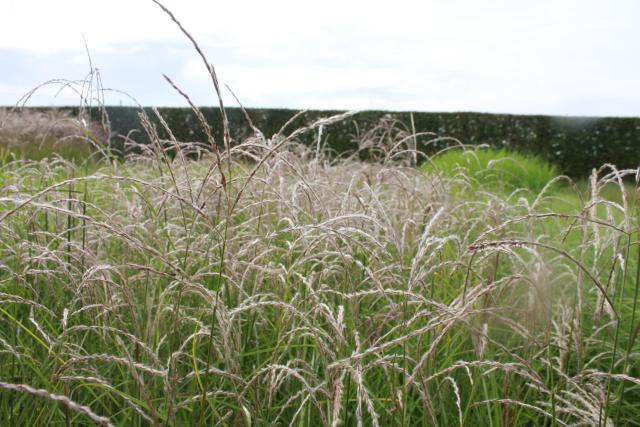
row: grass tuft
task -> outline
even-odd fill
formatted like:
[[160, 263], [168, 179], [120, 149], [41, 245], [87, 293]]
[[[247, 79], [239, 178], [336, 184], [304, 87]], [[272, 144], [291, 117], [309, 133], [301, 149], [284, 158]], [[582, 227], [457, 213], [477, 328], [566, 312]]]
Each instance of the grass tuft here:
[[424, 163], [423, 169], [428, 172], [441, 173], [450, 177], [464, 177], [476, 188], [480, 187], [506, 191], [510, 192], [519, 189], [527, 189], [535, 193], [540, 192], [548, 182], [560, 174], [557, 167], [536, 156], [526, 155], [503, 149], [498, 150], [485, 148], [463, 150], [459, 149], [448, 150]]

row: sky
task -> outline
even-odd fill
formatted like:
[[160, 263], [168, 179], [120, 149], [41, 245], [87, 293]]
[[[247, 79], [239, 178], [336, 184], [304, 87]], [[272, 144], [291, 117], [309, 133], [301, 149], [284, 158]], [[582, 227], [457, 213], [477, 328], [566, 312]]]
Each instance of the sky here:
[[[393, 1], [327, 0], [317, 1], [291, 0], [251, 1], [163, 0], [196, 40], [216, 69], [220, 82], [230, 87], [244, 106], [303, 109], [449, 111], [472, 111], [521, 114], [608, 116], [640, 116], [640, 1], [636, 0], [451, 0]], [[199, 105], [214, 105], [218, 102], [206, 69], [187, 38], [151, 0], [0, 0], [0, 105], [11, 105], [36, 86], [50, 79], [83, 80], [91, 69], [85, 45], [86, 40], [93, 67], [99, 70], [104, 87], [116, 90], [105, 94], [105, 103], [130, 105], [135, 101], [148, 106], [186, 106], [185, 102], [162, 78], [164, 72]], [[78, 105], [80, 96], [72, 90], [49, 84], [31, 96], [28, 105]], [[237, 105], [226, 87], [222, 93], [227, 105]]]

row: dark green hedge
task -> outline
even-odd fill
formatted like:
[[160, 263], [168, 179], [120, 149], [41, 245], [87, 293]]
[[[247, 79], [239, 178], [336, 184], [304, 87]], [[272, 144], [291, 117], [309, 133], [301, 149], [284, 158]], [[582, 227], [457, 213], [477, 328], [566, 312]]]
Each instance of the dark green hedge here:
[[[454, 137], [466, 144], [486, 144], [498, 148], [504, 147], [527, 153], [534, 153], [559, 166], [563, 172], [578, 178], [588, 175], [592, 168], [597, 168], [606, 163], [612, 163], [621, 168], [634, 168], [640, 166], [640, 118], [599, 118], [532, 116], [472, 113], [414, 113], [416, 131], [431, 131], [440, 136]], [[332, 125], [325, 129], [323, 134], [329, 146], [339, 154], [356, 148], [354, 138], [357, 132], [361, 133], [375, 126], [383, 116], [388, 116], [410, 126], [410, 112], [393, 113], [378, 111], [366, 111], [340, 123]], [[159, 108], [160, 111], [178, 139], [185, 141], [206, 141], [206, 137], [191, 110], [184, 108]], [[297, 111], [278, 109], [249, 109], [248, 112], [256, 126], [267, 136], [275, 134]], [[113, 131], [120, 134], [126, 134], [133, 129], [142, 129], [137, 117], [138, 109], [130, 107], [107, 107]], [[230, 108], [227, 112], [233, 139], [240, 140], [250, 135], [251, 131], [240, 109]], [[219, 144], [223, 140], [220, 113], [217, 108], [202, 108], [203, 113], [212, 126]], [[289, 132], [316, 119], [338, 113], [337, 111], [309, 111], [290, 126]], [[141, 131], [132, 134], [133, 139], [146, 143], [148, 137]], [[146, 110], [150, 118], [156, 119], [151, 110]], [[423, 149], [427, 151], [439, 148], [431, 146]], [[307, 141], [311, 142], [315, 135], [309, 135]], [[159, 133], [163, 134], [159, 125]]]

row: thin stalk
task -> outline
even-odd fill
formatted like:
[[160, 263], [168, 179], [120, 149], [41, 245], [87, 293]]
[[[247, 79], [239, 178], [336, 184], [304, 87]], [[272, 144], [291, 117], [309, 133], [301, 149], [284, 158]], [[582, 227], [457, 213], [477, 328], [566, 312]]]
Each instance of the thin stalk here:
[[[614, 343], [609, 370], [610, 376], [614, 372], [617, 354], [619, 345], [622, 319], [618, 315], [616, 318], [616, 325], [614, 339]], [[600, 407], [599, 414], [598, 424], [605, 423], [605, 425], [608, 416], [611, 388], [611, 379], [607, 378], [607, 387], [604, 408]], [[628, 267], [628, 262], [625, 262], [623, 269], [619, 294], [619, 310], [621, 311], [624, 300], [625, 286]], [[625, 250], [625, 254], [629, 253], [631, 242], [631, 235], [627, 235], [627, 244]]]
[[[640, 285], [640, 245], [637, 249], [635, 284], [632, 309], [630, 327], [630, 334], [627, 346], [622, 372], [626, 374], [629, 367], [629, 360], [634, 342], [633, 337], [635, 332], [634, 327], [636, 320], [636, 315], [638, 304]], [[615, 424], [618, 425], [625, 390], [626, 382], [622, 381], [619, 387], [618, 394], [618, 400]], [[638, 235], [640, 237], [640, 227]]]

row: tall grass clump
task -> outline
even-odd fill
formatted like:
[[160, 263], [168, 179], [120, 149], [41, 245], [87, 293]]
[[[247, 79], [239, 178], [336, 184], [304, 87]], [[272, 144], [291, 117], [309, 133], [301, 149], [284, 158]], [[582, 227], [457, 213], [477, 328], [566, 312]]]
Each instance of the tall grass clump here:
[[[510, 197], [477, 177], [427, 173], [415, 167], [414, 141], [401, 135], [373, 160], [325, 157], [323, 150], [298, 143], [298, 136], [349, 118], [350, 112], [264, 137], [257, 128], [249, 139], [235, 142], [226, 126], [219, 142], [188, 97], [167, 77], [200, 119], [211, 149], [197, 160], [185, 155], [190, 145], [171, 137], [163, 140], [142, 110], [139, 116], [152, 142], [121, 162], [106, 161], [87, 174], [78, 174], [74, 163], [62, 161], [12, 161], [3, 166], [0, 185], [0, 420], [7, 425], [120, 425], [147, 426], [224, 425], [494, 425], [633, 425], [640, 418], [640, 371], [638, 298], [640, 263], [638, 193], [625, 191], [624, 179], [640, 182], [640, 171], [606, 166], [592, 174], [587, 197], [576, 193], [579, 205], [571, 211], [555, 211], [555, 178], [530, 197]], [[196, 46], [219, 96], [216, 71], [174, 15], [169, 14]], [[614, 185], [621, 190], [618, 202], [601, 195]], [[452, 191], [473, 179], [478, 192]]]
[[423, 166], [424, 170], [430, 173], [441, 173], [450, 177], [461, 177], [468, 181], [475, 187], [483, 186], [498, 190], [512, 191], [518, 189], [527, 189], [537, 193], [541, 191], [549, 181], [560, 174], [557, 167], [534, 155], [526, 155], [504, 149], [493, 149], [480, 147], [475, 149], [449, 149], [425, 162]]
[[37, 160], [48, 159], [52, 160], [56, 158], [72, 161], [76, 163], [85, 163], [94, 159], [98, 154], [96, 148], [104, 144], [104, 132], [99, 124], [72, 116], [69, 111], [56, 110], [39, 111], [35, 109], [17, 109], [0, 109], [0, 157], [6, 160]]

